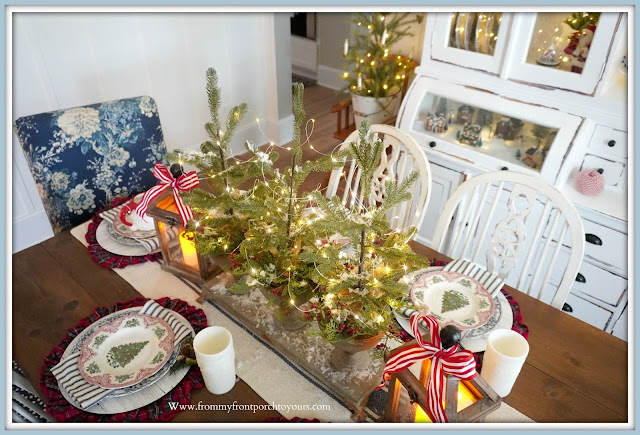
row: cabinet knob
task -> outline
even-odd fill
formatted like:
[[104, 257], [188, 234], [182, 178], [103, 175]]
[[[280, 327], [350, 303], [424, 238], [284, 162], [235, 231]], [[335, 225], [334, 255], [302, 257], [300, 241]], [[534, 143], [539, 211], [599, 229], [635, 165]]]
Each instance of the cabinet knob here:
[[428, 145], [432, 148], [434, 148], [436, 146], [436, 142], [434, 141], [430, 141]]
[[576, 281], [580, 283], [586, 283], [586, 278], [580, 273], [578, 273], [575, 280]]
[[570, 313], [574, 311], [573, 310], [571, 306], [569, 304], [565, 303], [564, 304], [562, 308], [562, 311]]
[[615, 140], [612, 140], [608, 141], [608, 146], [611, 147], [615, 146], [616, 145], [616, 141]]
[[504, 171], [510, 170], [509, 169], [509, 168], [505, 166], [500, 169]]
[[591, 234], [585, 234], [585, 239], [587, 242], [595, 245], [602, 246], [602, 241], [597, 235]]

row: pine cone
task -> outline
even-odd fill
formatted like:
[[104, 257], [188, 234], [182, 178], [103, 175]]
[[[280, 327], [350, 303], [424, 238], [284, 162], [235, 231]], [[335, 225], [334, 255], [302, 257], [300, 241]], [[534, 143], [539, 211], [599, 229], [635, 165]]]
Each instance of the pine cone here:
[[194, 359], [196, 358], [194, 350], [192, 344], [188, 343], [186, 343], [182, 345], [180, 352], [180, 354], [185, 356], [188, 358]]

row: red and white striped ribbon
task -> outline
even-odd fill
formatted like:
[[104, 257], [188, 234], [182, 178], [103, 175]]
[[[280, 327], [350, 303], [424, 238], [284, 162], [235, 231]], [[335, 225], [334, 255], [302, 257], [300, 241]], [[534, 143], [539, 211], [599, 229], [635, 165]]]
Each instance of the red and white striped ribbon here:
[[[429, 380], [427, 387], [427, 399], [428, 409], [425, 410], [434, 423], [448, 422], [443, 406], [445, 374], [453, 375], [461, 379], [469, 380], [476, 377], [475, 363], [472, 352], [465, 350], [459, 350], [459, 343], [446, 350], [442, 348], [439, 332], [439, 325], [436, 319], [432, 316], [415, 313], [411, 317], [411, 328], [417, 343], [392, 355], [386, 364], [383, 373], [383, 382], [378, 388], [382, 388], [390, 377], [391, 373], [399, 372], [424, 359], [432, 359]], [[418, 327], [420, 320], [425, 321], [429, 327], [431, 342], [424, 341]]]
[[184, 225], [186, 225], [189, 220], [193, 218], [193, 214], [191, 208], [183, 203], [178, 193], [190, 190], [198, 186], [199, 182], [196, 171], [192, 171], [177, 178], [173, 178], [168, 168], [160, 163], [156, 163], [153, 172], [154, 177], [158, 179], [160, 183], [147, 191], [143, 196], [142, 200], [135, 209], [137, 214], [142, 217], [146, 213], [151, 201], [161, 193], [165, 189], [169, 187], [173, 189], [174, 198], [177, 209]]

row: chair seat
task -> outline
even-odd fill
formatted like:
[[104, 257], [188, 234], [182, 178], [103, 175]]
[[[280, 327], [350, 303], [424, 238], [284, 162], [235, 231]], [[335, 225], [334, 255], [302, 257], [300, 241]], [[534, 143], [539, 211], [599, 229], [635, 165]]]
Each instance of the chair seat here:
[[164, 161], [166, 148], [155, 101], [151, 97], [141, 96], [22, 117], [15, 121], [14, 127], [55, 234], [86, 221], [101, 207], [109, 204], [115, 196], [126, 196], [146, 190], [157, 183], [150, 170], [156, 162]]

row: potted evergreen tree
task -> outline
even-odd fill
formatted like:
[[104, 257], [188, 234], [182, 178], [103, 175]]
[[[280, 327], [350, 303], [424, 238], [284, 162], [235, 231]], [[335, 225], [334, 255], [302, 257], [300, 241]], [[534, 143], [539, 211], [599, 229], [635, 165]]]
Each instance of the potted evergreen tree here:
[[357, 27], [353, 30], [351, 41], [345, 40], [344, 54], [346, 65], [351, 72], [345, 71], [343, 77], [348, 83], [346, 88], [351, 94], [356, 125], [360, 125], [361, 121], [366, 119], [372, 124], [381, 123], [397, 113], [400, 104], [403, 81], [412, 73], [412, 61], [393, 52], [393, 45], [406, 36], [410, 36], [409, 27], [412, 23], [421, 22], [423, 15], [411, 13], [377, 13], [361, 13], [353, 15], [350, 20]]

